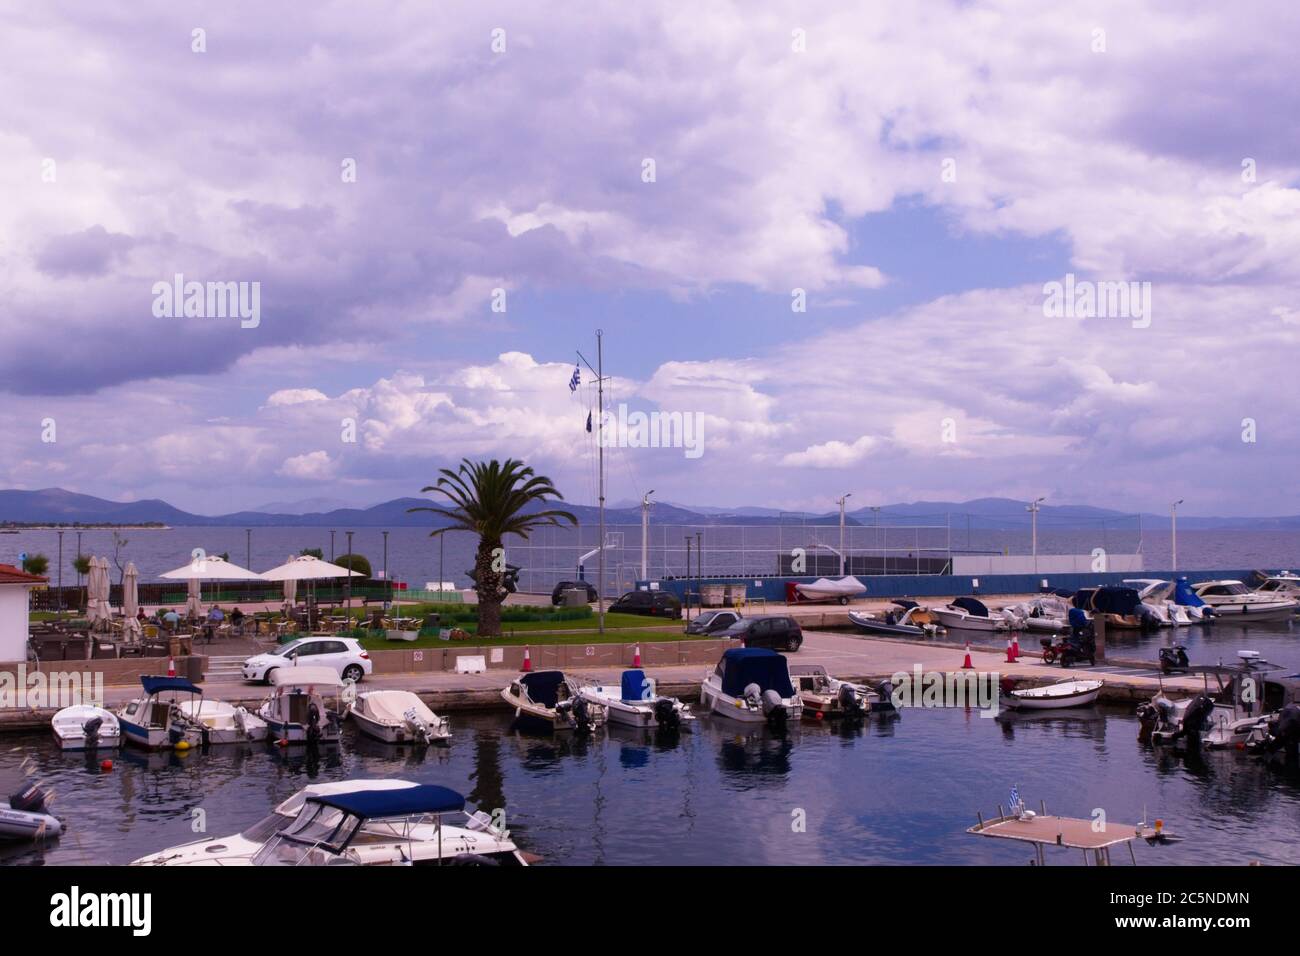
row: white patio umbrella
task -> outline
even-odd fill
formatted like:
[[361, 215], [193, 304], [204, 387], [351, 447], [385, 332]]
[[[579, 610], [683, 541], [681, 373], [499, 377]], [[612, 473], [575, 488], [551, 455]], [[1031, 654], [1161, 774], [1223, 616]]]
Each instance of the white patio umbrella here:
[[300, 555], [277, 567], [262, 573], [263, 580], [288, 582], [293, 581], [311, 581], [322, 579], [357, 576], [361, 576], [350, 569], [324, 561], [311, 555]]
[[199, 550], [188, 565], [163, 573], [160, 577], [170, 580], [186, 580], [190, 582], [187, 603], [187, 614], [201, 615], [201, 600], [200, 581], [250, 580], [261, 580], [261, 576], [254, 572], [232, 563], [219, 556], [207, 555]]
[[109, 600], [110, 590], [108, 563], [106, 558], [92, 556], [88, 578], [88, 615], [92, 628], [99, 629], [106, 627], [111, 615]]
[[142, 631], [137, 615], [139, 609], [138, 586], [138, 570], [133, 562], [129, 562], [126, 567], [123, 580], [123, 597], [124, 633], [131, 641], [138, 641], [142, 635]]

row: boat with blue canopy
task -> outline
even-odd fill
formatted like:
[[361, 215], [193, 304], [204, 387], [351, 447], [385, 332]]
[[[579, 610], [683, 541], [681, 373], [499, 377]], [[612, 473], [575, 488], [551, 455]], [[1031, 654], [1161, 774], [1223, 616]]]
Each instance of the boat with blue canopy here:
[[780, 653], [764, 648], [733, 648], [724, 652], [715, 669], [705, 677], [701, 687], [701, 707], [734, 720], [752, 723], [766, 723], [777, 728], [802, 717], [802, 701], [791, 681], [787, 660]]
[[152, 750], [179, 749], [216, 744], [260, 741], [266, 738], [267, 724], [243, 708], [217, 700], [204, 699], [203, 690], [184, 677], [144, 675], [140, 678], [144, 695], [128, 701], [115, 713], [122, 740]]

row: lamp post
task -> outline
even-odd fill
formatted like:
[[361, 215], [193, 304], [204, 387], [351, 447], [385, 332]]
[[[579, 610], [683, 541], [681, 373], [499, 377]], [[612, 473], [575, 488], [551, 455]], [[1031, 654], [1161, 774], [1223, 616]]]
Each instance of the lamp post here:
[[1179, 499], [1171, 504], [1171, 571], [1177, 571], [1177, 540], [1176, 517], [1177, 507], [1184, 502], [1184, 499]]
[[845, 507], [847, 499], [852, 493], [846, 493], [837, 500], [839, 507], [839, 537], [840, 569], [839, 573], [842, 578], [845, 574]]
[[64, 600], [62, 587], [63, 547], [63, 542], [64, 530], [58, 530], [58, 554], [57, 563], [58, 567], [57, 580], [57, 584], [59, 591], [59, 602], [58, 607], [61, 615], [64, 607]]
[[348, 611], [350, 614], [351, 600], [351, 581], [354, 562], [352, 546], [353, 531], [347, 531], [345, 534], [347, 538], [347, 554], [349, 558], [349, 564], [348, 566], [349, 574], [346, 579], [346, 598]]
[[[870, 509], [873, 513], [874, 535], [876, 547], [880, 549], [880, 536], [879, 519], [881, 508], [880, 506], [871, 506]], [[882, 573], [886, 572], [886, 560], [882, 549]]]
[[648, 518], [651, 505], [650, 496], [654, 493], [653, 489], [643, 495], [641, 503], [642, 534], [641, 545], [641, 579], [648, 582]]
[[391, 603], [391, 587], [388, 569], [388, 542], [389, 530], [382, 531], [383, 543], [383, 568], [386, 598], [385, 596], [385, 608]]
[[1045, 497], [1040, 497], [1025, 507], [1031, 514], [1031, 545], [1033, 560], [1033, 568], [1036, 574], [1038, 570], [1037, 559], [1037, 544], [1036, 527], [1037, 515], [1040, 509], [1041, 502], [1045, 501]]

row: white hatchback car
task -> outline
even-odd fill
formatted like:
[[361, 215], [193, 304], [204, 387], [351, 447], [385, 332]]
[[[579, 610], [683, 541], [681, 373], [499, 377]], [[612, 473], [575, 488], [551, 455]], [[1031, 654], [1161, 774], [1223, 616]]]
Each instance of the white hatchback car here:
[[359, 682], [367, 675], [372, 674], [373, 665], [368, 653], [355, 638], [329, 636], [314, 636], [295, 640], [272, 651], [250, 657], [242, 664], [242, 674], [245, 680], [269, 683], [271, 673], [279, 667], [300, 665], [331, 667], [339, 673], [341, 679]]

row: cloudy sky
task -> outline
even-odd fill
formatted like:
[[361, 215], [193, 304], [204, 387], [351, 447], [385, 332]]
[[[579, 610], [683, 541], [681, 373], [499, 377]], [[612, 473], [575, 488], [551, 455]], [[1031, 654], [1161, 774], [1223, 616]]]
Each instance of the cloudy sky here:
[[[61, 487], [117, 499], [156, 497], [207, 514], [311, 497], [366, 504], [414, 492], [460, 456], [519, 456], [552, 476], [572, 501], [594, 501], [593, 376], [568, 389], [578, 349], [594, 364], [596, 329], [603, 329], [610, 407], [694, 415], [705, 441], [699, 458], [676, 448], [610, 450], [609, 498], [656, 497], [689, 504], [827, 508], [846, 490], [857, 504], [994, 495], [1157, 511], [1182, 496], [1187, 514], [1295, 514], [1300, 423], [1300, 142], [1296, 4], [1161, 2], [698, 3], [262, 2], [93, 4], [52, 0], [0, 12], [0, 390], [0, 487]], [[1151, 283], [1146, 317], [1050, 315], [1043, 287], [1068, 275], [1082, 283]], [[155, 284], [185, 281], [259, 283], [259, 321], [160, 310]]]

